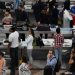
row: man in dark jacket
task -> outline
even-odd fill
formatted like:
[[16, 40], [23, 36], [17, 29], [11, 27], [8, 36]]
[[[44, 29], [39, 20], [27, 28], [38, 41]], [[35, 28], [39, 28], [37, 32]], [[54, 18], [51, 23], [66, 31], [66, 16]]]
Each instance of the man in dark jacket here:
[[19, 5], [18, 9], [15, 10], [16, 21], [28, 21], [29, 22], [28, 16], [26, 11], [25, 13], [24, 6], [23, 5]]
[[59, 6], [55, 5], [52, 10], [51, 21], [52, 19], [52, 25], [54, 25], [54, 28], [57, 24], [58, 26], [58, 20], [59, 10], [56, 8]]
[[39, 1], [35, 3], [32, 7], [33, 11], [36, 21], [37, 23], [38, 21], [38, 17], [42, 10], [46, 5], [47, 4], [45, 4], [40, 0]]

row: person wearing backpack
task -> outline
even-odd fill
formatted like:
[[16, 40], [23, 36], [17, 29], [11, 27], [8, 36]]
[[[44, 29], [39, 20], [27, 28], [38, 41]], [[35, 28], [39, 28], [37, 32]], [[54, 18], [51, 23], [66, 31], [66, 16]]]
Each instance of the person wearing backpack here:
[[53, 50], [49, 50], [48, 54], [47, 55], [47, 63], [44, 69], [44, 75], [56, 75], [56, 73], [54, 69], [55, 69], [55, 66], [57, 62], [57, 60], [53, 53], [54, 53]]

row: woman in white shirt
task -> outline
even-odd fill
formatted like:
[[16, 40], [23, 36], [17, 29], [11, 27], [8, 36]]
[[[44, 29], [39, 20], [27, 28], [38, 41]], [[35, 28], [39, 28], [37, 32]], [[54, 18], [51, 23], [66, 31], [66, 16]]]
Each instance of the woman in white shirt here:
[[33, 29], [29, 28], [28, 30], [29, 32], [27, 38], [25, 40], [26, 46], [27, 44], [27, 52], [29, 60], [29, 64], [32, 65], [33, 60], [32, 55], [33, 43], [34, 33]]

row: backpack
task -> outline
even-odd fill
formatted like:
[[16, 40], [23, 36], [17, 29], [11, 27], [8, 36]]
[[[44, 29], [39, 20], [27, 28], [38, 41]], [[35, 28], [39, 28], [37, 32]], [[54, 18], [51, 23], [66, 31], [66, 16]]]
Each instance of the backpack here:
[[39, 37], [37, 37], [36, 40], [36, 46], [40, 46], [40, 47], [44, 46], [44, 44], [41, 38]]
[[45, 65], [44, 71], [44, 75], [52, 75], [52, 71], [53, 71], [51, 66], [47, 65], [46, 67]]
[[61, 64], [59, 60], [57, 60], [57, 63], [56, 63], [54, 71], [57, 72], [59, 72]]

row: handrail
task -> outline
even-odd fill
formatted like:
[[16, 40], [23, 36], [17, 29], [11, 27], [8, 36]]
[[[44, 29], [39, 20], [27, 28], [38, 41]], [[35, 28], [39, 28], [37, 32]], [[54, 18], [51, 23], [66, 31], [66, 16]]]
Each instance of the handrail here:
[[[35, 29], [34, 33], [36, 37], [40, 35], [41, 34], [45, 35], [46, 33], [48, 37], [52, 37], [55, 32], [55, 30], [47, 31], [36, 31]], [[61, 33], [65, 36], [64, 37], [68, 36], [66, 37], [70, 36], [71, 38], [73, 33], [70, 31], [69, 33], [63, 32]], [[7, 33], [10, 33], [9, 30], [1, 29], [0, 28], [0, 33], [5, 33], [3, 34]], [[23, 34], [27, 35], [28, 33], [28, 31], [19, 31], [18, 30], [19, 34]]]

